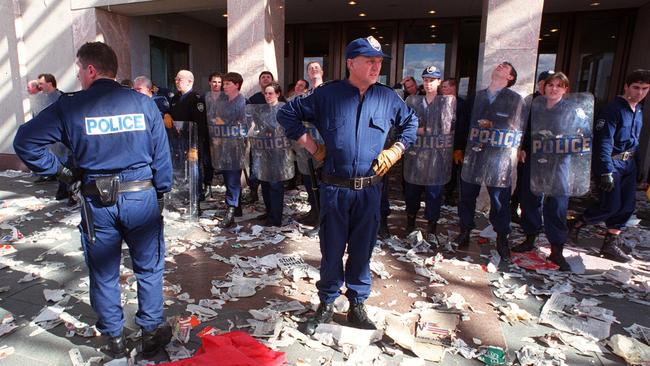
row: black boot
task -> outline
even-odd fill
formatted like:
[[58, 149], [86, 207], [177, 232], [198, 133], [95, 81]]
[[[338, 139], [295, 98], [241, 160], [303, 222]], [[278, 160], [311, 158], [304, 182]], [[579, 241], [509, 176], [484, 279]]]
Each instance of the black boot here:
[[513, 252], [520, 253], [531, 251], [535, 249], [535, 243], [537, 235], [531, 234], [527, 234], [526, 237], [525, 241], [518, 245], [513, 248], [512, 249]]
[[382, 217], [381, 220], [379, 229], [378, 234], [379, 238], [383, 239], [387, 239], [390, 238], [390, 232], [388, 227], [387, 218], [388, 217]]
[[218, 226], [222, 228], [227, 228], [235, 226], [234, 215], [235, 217], [235, 207], [233, 206], [228, 206], [226, 213], [223, 219]]
[[563, 244], [551, 244], [551, 253], [548, 258], [548, 260], [554, 263], [559, 266], [559, 270], [565, 272], [570, 272], [571, 268], [569, 264], [563, 255]]
[[319, 222], [319, 215], [316, 209], [312, 208], [306, 215], [297, 219], [298, 222], [306, 226], [311, 226], [313, 227], [318, 226]]
[[497, 234], [497, 251], [501, 257], [504, 262], [510, 262], [511, 258], [510, 256], [510, 252], [508, 234]]
[[459, 234], [454, 240], [454, 242], [458, 244], [458, 249], [464, 249], [469, 247], [470, 241], [470, 230], [461, 228], [461, 230]]
[[439, 241], [437, 235], [437, 222], [430, 220], [429, 219], [427, 226], [427, 241], [431, 244], [437, 246], [439, 246]]
[[306, 330], [307, 334], [311, 335], [315, 333], [317, 326], [322, 323], [328, 323], [332, 321], [334, 313], [334, 303], [325, 304], [321, 302], [316, 311], [315, 315], [307, 320]]
[[242, 217], [243, 215], [243, 214], [242, 210], [241, 205], [240, 205], [235, 208], [234, 216], [237, 217]]
[[110, 337], [107, 344], [108, 350], [113, 356], [113, 358], [117, 359], [122, 358], [127, 356], [126, 340], [123, 334], [116, 337]]
[[581, 215], [576, 217], [574, 217], [567, 220], [567, 224], [569, 231], [569, 237], [573, 242], [577, 244], [579, 239], [579, 234], [580, 230], [584, 227], [585, 223], [582, 219]]
[[354, 327], [362, 329], [375, 330], [377, 329], [374, 323], [370, 319], [367, 314], [364, 303], [350, 303], [350, 309], [348, 310], [347, 317], [348, 322]]
[[156, 330], [149, 332], [143, 330], [142, 339], [142, 351], [143, 355], [147, 358], [154, 356], [157, 352], [163, 348], [170, 342], [172, 335], [171, 327], [167, 325], [158, 327]]
[[620, 236], [608, 232], [605, 237], [603, 245], [600, 251], [600, 255], [605, 258], [618, 262], [624, 263], [628, 262], [632, 259], [622, 248], [625, 244], [620, 241]]
[[407, 222], [405, 231], [406, 236], [415, 230], [416, 215], [407, 214]]

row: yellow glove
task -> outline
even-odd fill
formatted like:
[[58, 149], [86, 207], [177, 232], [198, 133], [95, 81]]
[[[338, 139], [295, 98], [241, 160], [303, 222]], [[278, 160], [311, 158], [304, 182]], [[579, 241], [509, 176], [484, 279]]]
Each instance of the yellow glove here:
[[198, 149], [194, 148], [190, 148], [187, 153], [187, 160], [191, 162], [194, 161], [198, 161]]
[[453, 155], [453, 162], [458, 165], [462, 164], [464, 158], [464, 154], [462, 150], [454, 150]]
[[172, 128], [173, 126], [173, 119], [170, 114], [166, 113], [165, 113], [163, 117], [165, 127], [168, 129]]
[[213, 120], [215, 125], [223, 125], [226, 123], [219, 117], [217, 117]]
[[649, 186], [646, 192], [647, 197], [650, 202], [650, 186]]
[[385, 175], [388, 171], [402, 156], [404, 151], [402, 147], [396, 143], [389, 148], [382, 151], [377, 157], [375, 161], [372, 166], [372, 168], [377, 175], [381, 176]]
[[326, 149], [324, 144], [317, 144], [317, 150], [312, 154], [313, 158], [319, 162], [323, 162], [325, 160], [326, 154]]

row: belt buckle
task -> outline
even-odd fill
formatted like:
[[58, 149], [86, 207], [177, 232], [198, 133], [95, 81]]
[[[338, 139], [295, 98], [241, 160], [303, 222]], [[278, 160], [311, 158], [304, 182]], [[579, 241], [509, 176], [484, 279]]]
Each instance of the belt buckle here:
[[363, 178], [353, 178], [353, 189], [355, 190], [359, 190], [363, 189]]
[[630, 158], [630, 152], [628, 151], [624, 151], [626, 152], [623, 152], [622, 160], [626, 161], [627, 160]]

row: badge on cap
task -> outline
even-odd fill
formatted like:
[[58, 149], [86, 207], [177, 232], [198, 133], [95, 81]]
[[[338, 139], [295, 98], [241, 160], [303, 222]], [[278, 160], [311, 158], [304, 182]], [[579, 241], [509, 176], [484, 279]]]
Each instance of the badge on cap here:
[[372, 36], [370, 36], [366, 38], [366, 39], [373, 48], [377, 51], [381, 51], [381, 46], [379, 42]]
[[434, 66], [430, 66], [426, 68], [426, 73], [430, 74], [435, 72], [436, 70], [437, 72], [437, 68]]

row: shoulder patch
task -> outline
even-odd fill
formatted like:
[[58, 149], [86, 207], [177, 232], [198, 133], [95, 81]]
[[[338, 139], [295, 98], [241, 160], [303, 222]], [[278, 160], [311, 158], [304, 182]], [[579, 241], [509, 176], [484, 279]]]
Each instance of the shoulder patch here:
[[200, 112], [204, 112], [205, 108], [204, 103], [202, 102], [198, 102], [196, 105], [198, 111]]
[[605, 125], [606, 121], [603, 119], [598, 119], [595, 124], [595, 129], [597, 130], [601, 130]]
[[325, 82], [324, 82], [316, 88], [326, 87], [324, 86], [332, 85], [341, 81], [342, 80], [330, 80]]

